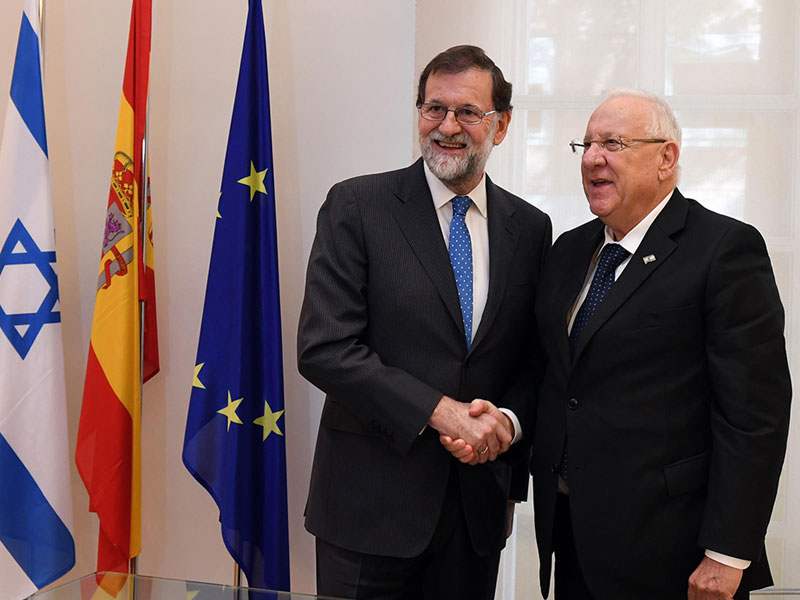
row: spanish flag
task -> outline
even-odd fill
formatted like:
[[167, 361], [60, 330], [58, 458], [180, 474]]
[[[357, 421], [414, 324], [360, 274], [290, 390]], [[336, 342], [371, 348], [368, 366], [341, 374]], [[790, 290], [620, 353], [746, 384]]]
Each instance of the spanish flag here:
[[[93, 320], [76, 453], [76, 464], [90, 497], [90, 511], [97, 513], [100, 523], [97, 571], [127, 572], [130, 559], [141, 551], [140, 374], [145, 381], [158, 371], [155, 311], [152, 235], [149, 198], [142, 198], [142, 161], [146, 122], [151, 34], [151, 0], [133, 0], [128, 46], [108, 205], [106, 214]], [[140, 299], [144, 305], [144, 364], [140, 365]], [[141, 222], [143, 212], [147, 213], [148, 230], [142, 241]]]

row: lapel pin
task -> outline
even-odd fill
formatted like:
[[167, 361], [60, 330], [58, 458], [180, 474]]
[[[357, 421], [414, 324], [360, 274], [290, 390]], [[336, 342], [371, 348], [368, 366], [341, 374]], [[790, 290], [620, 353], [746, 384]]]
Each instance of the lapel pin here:
[[655, 255], [651, 254], [650, 255], [643, 257], [643, 262], [645, 265], [651, 262], [654, 262], [656, 259]]

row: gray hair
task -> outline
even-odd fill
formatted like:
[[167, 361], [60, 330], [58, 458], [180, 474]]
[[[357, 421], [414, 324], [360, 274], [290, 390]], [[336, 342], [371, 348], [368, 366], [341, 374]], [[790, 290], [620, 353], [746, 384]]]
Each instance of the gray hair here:
[[676, 142], [680, 150], [682, 139], [681, 127], [671, 107], [663, 97], [638, 89], [613, 88], [605, 91], [604, 95], [606, 100], [618, 97], [631, 97], [643, 99], [651, 103], [652, 107], [651, 120], [647, 130], [646, 135], [657, 138], [665, 138]]

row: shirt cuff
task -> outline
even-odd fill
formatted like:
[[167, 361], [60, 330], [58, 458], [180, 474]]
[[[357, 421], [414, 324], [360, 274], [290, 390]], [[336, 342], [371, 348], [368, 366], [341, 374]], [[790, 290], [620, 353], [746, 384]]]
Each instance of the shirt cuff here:
[[512, 423], [514, 428], [514, 435], [511, 444], [514, 444], [522, 438], [522, 431], [520, 423], [517, 417], [514, 412], [506, 408], [500, 407], [499, 410], [507, 416], [508, 416]]
[[749, 567], [752, 561], [736, 558], [707, 549], [705, 551], [705, 556], [725, 565], [735, 568], [743, 570]]

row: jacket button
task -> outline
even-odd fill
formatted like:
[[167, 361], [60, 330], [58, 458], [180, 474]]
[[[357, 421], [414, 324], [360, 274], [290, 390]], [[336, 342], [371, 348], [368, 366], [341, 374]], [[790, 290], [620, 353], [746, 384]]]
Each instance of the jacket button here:
[[570, 398], [567, 403], [568, 408], [572, 410], [575, 410], [578, 406], [578, 400], [575, 398]]
[[551, 473], [556, 474], [559, 472], [559, 467], [558, 463], [555, 463], [551, 465]]

